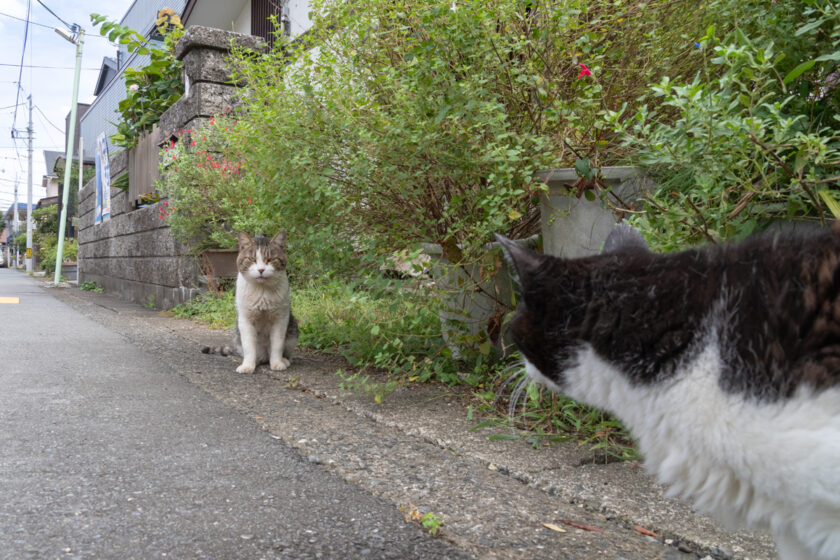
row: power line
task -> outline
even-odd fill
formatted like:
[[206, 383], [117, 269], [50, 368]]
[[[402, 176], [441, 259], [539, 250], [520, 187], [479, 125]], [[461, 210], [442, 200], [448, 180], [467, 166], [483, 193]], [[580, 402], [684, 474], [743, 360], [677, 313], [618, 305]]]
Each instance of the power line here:
[[[56, 66], [36, 65], [22, 65], [22, 67], [28, 68], [51, 69], [55, 69], [74, 70], [74, 67], [60, 67]], [[100, 71], [101, 67], [89, 67], [85, 68], [82, 68], [82, 70], [96, 71]], [[18, 64], [4, 63], [0, 63], [0, 66], [13, 66], [17, 68]], [[13, 83], [19, 83], [17, 82], [10, 82]]]
[[13, 119], [12, 128], [13, 130], [15, 128], [17, 112], [17, 106], [19, 103], [19, 94], [22, 88], [20, 86], [24, 64], [24, 60], [28, 37], [31, 4], [31, 0], [27, 0], [27, 4], [26, 23], [23, 42], [23, 47], [21, 57], [19, 73], [18, 86], [16, 90], [16, 105]]
[[[0, 16], [4, 16], [13, 19], [24, 22], [28, 21], [26, 20], [6, 13], [0, 12]], [[51, 29], [54, 27], [47, 25], [38, 23], [33, 21], [34, 22], [28, 22], [32, 25], [35, 25], [46, 28]]]
[[57, 130], [63, 134], [64, 134], [65, 131], [50, 121], [49, 119], [40, 108], [40, 107], [36, 105], [34, 106], [44, 119], [44, 120], [52, 126]]
[[[13, 19], [23, 22], [27, 21], [22, 18], [17, 17], [6, 13], [0, 12], [0, 16], [4, 16]], [[32, 21], [30, 24], [52, 30], [55, 29], [54, 26], [47, 25]], [[85, 39], [92, 37], [99, 39], [103, 39], [109, 42], [107, 36], [95, 35], [86, 35]]]
[[74, 26], [68, 23], [63, 19], [59, 16], [43, 2], [40, 0], [38, 0], [39, 5], [40, 4], [51, 14], [64, 24], [66, 28], [72, 30]]

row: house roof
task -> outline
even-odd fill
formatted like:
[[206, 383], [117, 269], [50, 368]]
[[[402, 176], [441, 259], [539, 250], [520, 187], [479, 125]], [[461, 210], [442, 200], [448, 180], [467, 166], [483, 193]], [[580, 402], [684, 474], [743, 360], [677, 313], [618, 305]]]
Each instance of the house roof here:
[[99, 75], [93, 92], [94, 96], [97, 96], [118, 73], [118, 64], [116, 58], [110, 57], [103, 57], [103, 59]]
[[64, 157], [65, 152], [54, 151], [48, 150], [43, 150], [43, 153], [45, 161], [47, 174], [51, 174], [55, 173], [55, 166], [58, 159]]
[[[8, 210], [4, 213], [4, 219], [8, 220], [12, 218], [11, 217], [12, 212], [15, 207], [14, 203], [9, 206]], [[26, 212], [27, 208], [27, 204], [22, 202], [18, 202], [17, 207], [19, 212]]]

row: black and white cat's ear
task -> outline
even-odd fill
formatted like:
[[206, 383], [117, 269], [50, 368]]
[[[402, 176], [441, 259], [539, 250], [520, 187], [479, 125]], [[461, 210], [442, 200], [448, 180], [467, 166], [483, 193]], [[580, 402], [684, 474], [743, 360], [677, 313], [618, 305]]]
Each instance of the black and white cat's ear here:
[[602, 254], [622, 252], [634, 250], [639, 251], [649, 252], [648, 246], [644, 238], [638, 230], [624, 223], [620, 223], [615, 226], [607, 237], [603, 247]]
[[284, 231], [280, 231], [272, 238], [270, 243], [285, 248], [287, 236], [287, 233]]
[[520, 287], [524, 287], [523, 283], [531, 274], [537, 270], [544, 260], [544, 256], [538, 253], [520, 245], [500, 234], [495, 234], [497, 240], [504, 250], [508, 262], [517, 282]]
[[248, 245], [252, 244], [254, 241], [252, 237], [244, 231], [240, 231], [237, 236], [238, 240], [239, 247], [241, 248]]

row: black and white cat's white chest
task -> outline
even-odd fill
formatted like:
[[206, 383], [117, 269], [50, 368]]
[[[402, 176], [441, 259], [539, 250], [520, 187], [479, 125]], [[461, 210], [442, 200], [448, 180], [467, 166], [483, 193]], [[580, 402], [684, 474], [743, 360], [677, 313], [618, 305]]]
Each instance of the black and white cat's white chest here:
[[840, 558], [840, 265], [840, 231], [828, 230], [811, 236], [754, 238], [739, 244], [669, 255], [655, 255], [638, 243], [613, 243], [608, 254], [582, 259], [563, 260], [532, 253], [505, 242], [520, 281], [521, 304], [511, 323], [513, 337], [522, 352], [530, 376], [575, 399], [612, 412], [631, 428], [650, 470], [675, 493], [691, 499], [700, 508], [731, 520], [769, 528], [775, 533], [782, 558]]

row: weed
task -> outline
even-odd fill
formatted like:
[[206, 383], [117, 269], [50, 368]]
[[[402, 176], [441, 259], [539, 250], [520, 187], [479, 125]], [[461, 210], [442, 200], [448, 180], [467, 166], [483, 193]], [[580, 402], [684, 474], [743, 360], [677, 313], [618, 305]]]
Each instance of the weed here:
[[156, 296], [153, 294], [148, 297], [146, 302], [142, 304], [144, 307], [148, 309], [156, 309], [157, 307]]
[[[616, 420], [608, 414], [599, 410], [579, 403], [561, 394], [555, 393], [528, 378], [518, 365], [511, 366], [495, 380], [494, 390], [475, 393], [479, 401], [476, 408], [486, 413], [490, 418], [473, 427], [474, 430], [490, 427], [514, 428], [517, 432], [494, 434], [488, 437], [492, 440], [509, 439], [525, 439], [536, 448], [553, 442], [576, 441], [581, 445], [588, 445], [590, 450], [599, 452], [605, 462], [630, 460], [638, 457], [629, 432]], [[513, 382], [513, 390], [506, 389]]]
[[439, 531], [441, 527], [444, 523], [442, 518], [432, 512], [428, 512], [422, 517], [421, 522], [422, 526], [433, 536], [436, 536]]
[[407, 511], [405, 514], [405, 519], [406, 523], [415, 522], [419, 522], [432, 536], [436, 536], [444, 524], [443, 518], [438, 514], [432, 512], [428, 512], [424, 514], [412, 504], [398, 508], [402, 511]]
[[78, 289], [85, 291], [90, 291], [98, 293], [103, 293], [105, 290], [94, 281], [86, 281], [81, 283]]
[[232, 329], [235, 323], [236, 315], [233, 292], [213, 293], [207, 292], [172, 309], [175, 317], [191, 319], [206, 324], [211, 328], [220, 329]]

